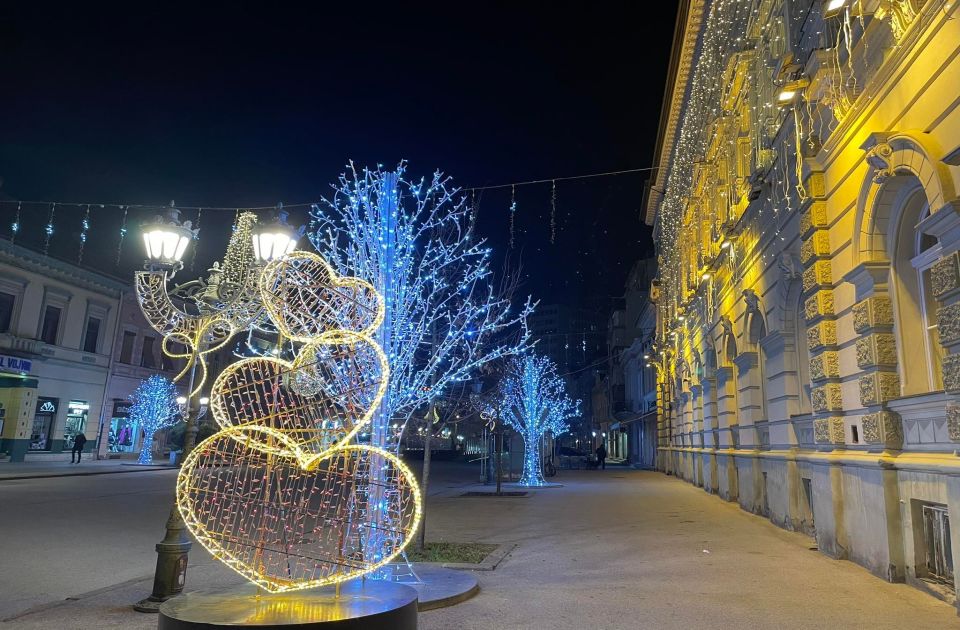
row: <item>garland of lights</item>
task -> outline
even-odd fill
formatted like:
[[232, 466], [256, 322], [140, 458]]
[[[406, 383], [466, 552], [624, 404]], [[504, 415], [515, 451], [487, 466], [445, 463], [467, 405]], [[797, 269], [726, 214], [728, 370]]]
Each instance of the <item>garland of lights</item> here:
[[298, 252], [268, 264], [259, 277], [259, 295], [274, 326], [285, 337], [301, 344], [292, 363], [276, 358], [255, 357], [234, 363], [221, 374], [212, 387], [210, 409], [222, 430], [200, 444], [188, 456], [178, 476], [177, 502], [185, 523], [200, 543], [230, 568], [272, 593], [339, 583], [372, 572], [402, 553], [422, 519], [422, 497], [412, 471], [395, 455], [379, 447], [349, 443], [360, 429], [369, 424], [386, 392], [390, 371], [386, 356], [372, 337], [384, 319], [385, 301], [365, 280], [338, 276], [324, 259], [314, 254]]
[[567, 420], [578, 415], [580, 402], [569, 399], [563, 379], [558, 376], [555, 363], [548, 356], [527, 354], [514, 359], [502, 384], [500, 408], [503, 422], [522, 436], [525, 449], [523, 472], [519, 484], [527, 486], [541, 486], [546, 484], [543, 475], [541, 457], [541, 440], [546, 434], [560, 435], [569, 429]]

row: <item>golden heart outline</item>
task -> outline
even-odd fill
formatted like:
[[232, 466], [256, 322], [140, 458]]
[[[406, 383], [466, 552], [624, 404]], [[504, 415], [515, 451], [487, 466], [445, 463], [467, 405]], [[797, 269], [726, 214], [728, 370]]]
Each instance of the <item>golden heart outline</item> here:
[[[330, 449], [320, 454], [309, 454], [302, 451], [296, 442], [289, 440], [283, 432], [260, 426], [244, 426], [224, 429], [198, 444], [186, 458], [178, 474], [176, 492], [178, 509], [189, 531], [214, 557], [239, 574], [270, 592], [279, 592], [300, 590], [343, 582], [366, 574], [393, 561], [406, 547], [419, 527], [422, 517], [422, 496], [414, 474], [397, 456], [383, 449], [367, 445], [347, 445]], [[224, 433], [239, 442], [248, 444], [263, 441], [276, 441], [286, 443], [281, 450], [292, 455], [284, 459], [293, 459], [301, 470], [309, 472], [316, 469], [323, 462], [345, 451], [369, 452], [382, 457], [391, 462], [406, 480], [408, 489], [412, 494], [414, 516], [410, 525], [404, 529], [404, 540], [390, 553], [378, 561], [353, 570], [317, 579], [300, 581], [272, 579], [250, 566], [218, 542], [209, 528], [194, 513], [190, 499], [191, 479], [199, 459], [206, 454], [206, 448], [217, 440], [225, 438]], [[262, 433], [263, 437], [255, 440], [238, 435], [245, 433]]]
[[[351, 332], [366, 336], [372, 335], [382, 324], [385, 316], [385, 305], [383, 297], [371, 283], [354, 276], [340, 276], [324, 258], [311, 252], [297, 250], [266, 265], [260, 277], [261, 298], [270, 318], [285, 337], [294, 341], [307, 343], [328, 334]], [[316, 277], [317, 273], [309, 269], [311, 264], [318, 266], [321, 273], [317, 288], [351, 288], [368, 293], [375, 306], [375, 312], [369, 324], [357, 331], [332, 316], [328, 322], [318, 321], [315, 316], [309, 315], [301, 321], [292, 321], [301, 310], [293, 307], [285, 300], [277, 299], [277, 293], [284, 284], [284, 277], [290, 269]], [[352, 296], [339, 294], [345, 303], [352, 303], [363, 309], [369, 308], [360, 304]], [[330, 303], [314, 295], [317, 302]], [[314, 312], [317, 308], [307, 308], [307, 313]], [[331, 308], [334, 313], [340, 312], [335, 308]], [[301, 265], [310, 271], [304, 272]]]
[[[255, 357], [238, 361], [226, 367], [211, 387], [210, 400], [210, 410], [221, 429], [232, 429], [240, 427], [262, 427], [285, 433], [285, 441], [277, 445], [270, 441], [261, 441], [246, 436], [240, 440], [257, 450], [286, 457], [294, 456], [283, 447], [288, 442], [296, 443], [302, 452], [308, 443], [320, 438], [322, 450], [313, 452], [318, 455], [328, 450], [340, 448], [349, 442], [362, 429], [369, 424], [380, 405], [389, 385], [390, 368], [386, 355], [377, 343], [366, 334], [343, 330], [334, 330], [323, 334], [302, 347], [293, 362], [275, 358]], [[288, 389], [303, 400], [304, 405], [310, 405], [312, 396], [306, 396], [296, 393], [291, 383], [282, 382], [307, 366], [306, 359], [312, 356], [310, 350], [322, 345], [353, 345], [364, 344], [374, 351], [380, 370], [380, 379], [373, 398], [363, 413], [350, 429], [338, 441], [329, 444], [322, 442], [323, 436], [310, 433], [320, 433], [322, 429], [306, 427], [294, 431], [310, 437], [310, 441], [302, 442], [292, 435], [291, 431], [260, 424], [272, 416], [255, 417], [240, 423], [231, 422], [231, 411], [225, 401], [231, 393], [244, 386], [253, 387], [250, 383], [234, 383], [252, 366], [262, 363], [276, 366], [278, 386]]]

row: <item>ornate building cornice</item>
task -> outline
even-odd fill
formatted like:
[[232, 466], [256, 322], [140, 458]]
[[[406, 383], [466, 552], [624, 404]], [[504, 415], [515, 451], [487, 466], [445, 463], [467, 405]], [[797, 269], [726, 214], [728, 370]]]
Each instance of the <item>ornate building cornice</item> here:
[[644, 220], [649, 225], [653, 225], [657, 208], [662, 197], [662, 191], [667, 179], [671, 156], [683, 109], [689, 96], [688, 83], [693, 67], [693, 62], [699, 36], [705, 14], [707, 0], [682, 0], [678, 9], [678, 21], [675, 31], [670, 70], [668, 74], [661, 114], [660, 126], [654, 157], [656, 170], [648, 191], [644, 212]]
[[68, 284], [115, 298], [119, 297], [120, 293], [131, 289], [130, 285], [105, 275], [84, 269], [76, 265], [50, 257], [13, 243], [5, 239], [0, 239], [0, 264], [8, 265], [23, 270], [61, 281]]

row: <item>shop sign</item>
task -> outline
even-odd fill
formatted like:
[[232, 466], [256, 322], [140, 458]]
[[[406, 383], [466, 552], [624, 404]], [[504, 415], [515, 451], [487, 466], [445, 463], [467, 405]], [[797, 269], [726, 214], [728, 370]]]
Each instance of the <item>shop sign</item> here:
[[30, 373], [32, 366], [32, 361], [28, 359], [4, 355], [0, 355], [0, 370], [14, 371], [21, 373]]
[[47, 398], [39, 398], [38, 400], [37, 413], [44, 413], [57, 414], [57, 399]]
[[128, 401], [114, 401], [113, 406], [113, 417], [119, 418], [122, 417], [128, 417], [130, 414], [130, 410], [132, 403]]
[[89, 404], [84, 401], [70, 401], [68, 404], [68, 411], [72, 414], [82, 413], [89, 410]]

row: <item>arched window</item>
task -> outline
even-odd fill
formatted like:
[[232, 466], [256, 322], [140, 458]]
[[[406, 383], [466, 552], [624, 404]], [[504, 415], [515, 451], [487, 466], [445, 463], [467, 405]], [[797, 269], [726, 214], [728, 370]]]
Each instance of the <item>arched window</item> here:
[[928, 201], [919, 180], [910, 176], [896, 193], [893, 217], [900, 217], [890, 236], [892, 240], [888, 249], [891, 253], [891, 287], [894, 304], [902, 395], [920, 394], [943, 389], [941, 371], [942, 349], [937, 328], [937, 304], [931, 289], [931, 268], [941, 255], [938, 240], [917, 230], [917, 224], [929, 214]]

